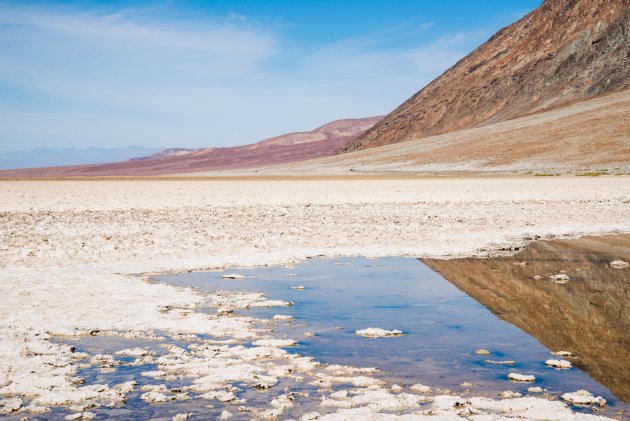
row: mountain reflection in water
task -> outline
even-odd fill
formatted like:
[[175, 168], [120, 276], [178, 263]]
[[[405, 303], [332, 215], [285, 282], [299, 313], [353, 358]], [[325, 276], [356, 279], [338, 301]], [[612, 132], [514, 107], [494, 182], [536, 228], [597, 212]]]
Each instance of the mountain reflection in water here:
[[[504, 320], [513, 324], [536, 338], [549, 349], [570, 351], [578, 357], [571, 359], [572, 363], [588, 372], [593, 378], [607, 386], [616, 396], [625, 401], [630, 401], [630, 268], [620, 269], [611, 268], [610, 262], [616, 260], [630, 261], [630, 235], [613, 235], [600, 237], [586, 237], [575, 240], [554, 240], [533, 242], [515, 256], [486, 259], [472, 258], [447, 260], [423, 259], [424, 263]], [[571, 280], [561, 285], [550, 280], [550, 276], [565, 273]]]

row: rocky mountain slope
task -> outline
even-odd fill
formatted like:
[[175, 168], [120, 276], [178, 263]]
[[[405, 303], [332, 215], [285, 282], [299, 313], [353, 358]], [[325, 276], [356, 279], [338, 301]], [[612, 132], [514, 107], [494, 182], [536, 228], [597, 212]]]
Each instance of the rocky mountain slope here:
[[630, 87], [630, 0], [546, 0], [542, 5], [515, 23], [501, 30], [490, 39], [400, 106], [371, 129], [342, 150], [349, 151], [405, 141], [503, 121], [605, 93]]
[[246, 168], [251, 167], [261, 167], [272, 164], [287, 163], [331, 155], [371, 127], [383, 117], [369, 117], [371, 118], [337, 120], [309, 132], [295, 132], [272, 138], [253, 144], [226, 148], [182, 149], [178, 148], [170, 149], [145, 157], [131, 159], [124, 162], [95, 165], [85, 165], [0, 171], [0, 178], [33, 177], [123, 176], [144, 176]]
[[443, 173], [502, 173], [587, 174], [593, 172], [615, 174], [630, 174], [630, 88], [622, 91], [603, 95], [510, 120], [399, 143], [345, 153], [323, 158], [260, 169], [259, 173], [280, 175], [285, 174], [422, 174]]

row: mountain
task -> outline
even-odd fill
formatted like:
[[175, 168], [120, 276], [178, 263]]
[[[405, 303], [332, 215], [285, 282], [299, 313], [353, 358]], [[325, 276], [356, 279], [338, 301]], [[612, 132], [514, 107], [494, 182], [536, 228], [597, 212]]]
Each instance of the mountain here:
[[156, 159], [161, 159], [165, 158], [185, 155], [196, 150], [197, 149], [175, 148], [168, 148], [147, 156], [129, 158], [128, 161], [140, 161]]
[[158, 148], [146, 148], [138, 146], [131, 146], [124, 148], [98, 148], [94, 147], [84, 148], [62, 148], [58, 149], [50, 148], [42, 148], [29, 151], [17, 151], [0, 154], [0, 169], [12, 169], [67, 165], [90, 164], [102, 163], [126, 160], [136, 156], [142, 155], [153, 154], [161, 150]]
[[304, 174], [382, 174], [483, 173], [588, 174], [596, 175], [615, 174], [630, 174], [630, 88], [622, 91], [605, 94], [548, 110], [509, 120], [379, 147], [349, 152], [319, 159], [261, 169], [260, 174], [274, 175], [297, 173]]
[[347, 151], [370, 148], [503, 121], [630, 87], [630, 0], [546, 0], [542, 5], [515, 23], [503, 29], [388, 115], [371, 129], [343, 149]]
[[176, 157], [204, 157], [213, 156], [218, 157], [233, 156], [237, 164], [239, 154], [244, 151], [252, 152], [269, 150], [279, 146], [292, 146], [318, 142], [317, 146], [323, 155], [329, 154], [327, 148], [335, 145], [344, 145], [374, 125], [382, 116], [359, 119], [346, 119], [334, 121], [308, 132], [294, 132], [271, 138], [253, 144], [231, 148], [213, 148], [191, 149], [174, 148], [165, 150], [149, 156], [133, 159], [129, 161], [152, 160]]
[[283, 163], [287, 163], [331, 155], [371, 127], [383, 117], [358, 118], [334, 121], [309, 132], [296, 132], [264, 140], [257, 143], [241, 146], [225, 148], [183, 149], [167, 149], [152, 155], [133, 158], [123, 162], [94, 165], [85, 165], [27, 169], [7, 171], [0, 171], [0, 177], [8, 178], [23, 177], [75, 177], [98, 176], [147, 176], [184, 173], [193, 173], [226, 169], [237, 169]]

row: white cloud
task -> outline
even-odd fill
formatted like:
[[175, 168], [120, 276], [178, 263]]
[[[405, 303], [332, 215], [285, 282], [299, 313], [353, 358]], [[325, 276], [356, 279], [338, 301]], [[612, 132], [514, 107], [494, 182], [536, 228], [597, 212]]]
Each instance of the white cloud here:
[[[306, 57], [304, 61], [304, 68], [308, 70], [311, 77], [322, 77], [331, 79], [354, 80], [368, 79], [381, 80], [385, 79], [400, 80], [414, 79], [416, 87], [420, 88], [453, 64], [467, 53], [472, 46], [484, 39], [484, 33], [475, 31], [457, 33], [442, 37], [423, 45], [400, 48], [389, 47], [385, 48], [377, 48], [379, 43], [387, 42], [386, 37], [398, 38], [402, 35], [398, 32], [391, 33], [385, 36], [381, 33], [341, 41], [330, 45]], [[373, 84], [369, 88], [376, 88]]]
[[98, 43], [121, 42], [153, 48], [173, 49], [215, 54], [232, 54], [249, 59], [263, 58], [275, 52], [272, 38], [255, 25], [248, 25], [246, 20], [241, 18], [237, 19], [232, 15], [222, 19], [192, 21], [164, 23], [142, 23], [133, 20], [133, 15], [124, 11], [106, 14], [101, 14], [86, 12], [75, 12], [69, 13], [59, 9], [24, 7], [12, 7], [5, 10], [0, 15], [0, 24], [45, 31], [52, 34], [82, 37], [86, 41], [90, 39]]
[[480, 36], [475, 33], [457, 34], [424, 45], [405, 48], [397, 47], [408, 35], [431, 29], [427, 24], [411, 28], [400, 26], [384, 32], [349, 38], [313, 49], [283, 49], [290, 42], [277, 27], [256, 23], [243, 16], [160, 19], [141, 10], [125, 10], [114, 13], [37, 7], [4, 6], [0, 3], [0, 128], [0, 152], [46, 146], [123, 146], [131, 144], [168, 147], [187, 146], [218, 146], [247, 143], [290, 131], [310, 129], [336, 118], [369, 116], [388, 112], [465, 54]]

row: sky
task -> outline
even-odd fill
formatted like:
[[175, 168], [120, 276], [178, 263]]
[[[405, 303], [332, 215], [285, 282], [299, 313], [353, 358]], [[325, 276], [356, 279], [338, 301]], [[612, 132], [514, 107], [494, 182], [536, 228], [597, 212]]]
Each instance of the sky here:
[[243, 145], [288, 132], [310, 130], [336, 119], [385, 115], [499, 30], [537, 7], [541, 0], [453, 0], [431, 1], [408, 0], [230, 1], [0, 1], [0, 153], [46, 147], [121, 147], [132, 145], [151, 147], [199, 147]]

